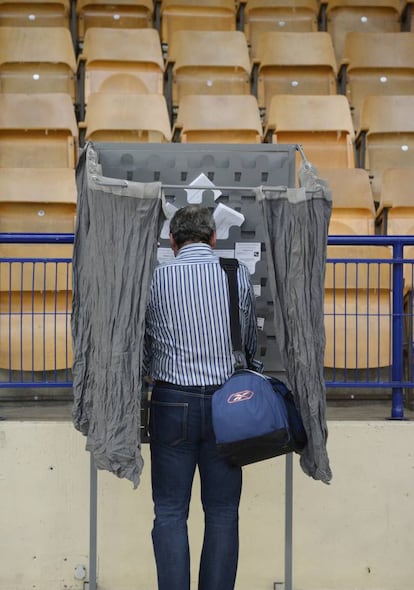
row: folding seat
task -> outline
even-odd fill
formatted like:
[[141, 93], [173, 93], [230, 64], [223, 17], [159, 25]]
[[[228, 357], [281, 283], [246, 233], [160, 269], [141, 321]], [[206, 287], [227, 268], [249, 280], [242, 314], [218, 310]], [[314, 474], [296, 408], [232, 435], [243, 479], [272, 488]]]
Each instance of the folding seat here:
[[325, 285], [324, 309], [326, 341], [325, 358], [325, 367], [354, 370], [389, 367], [391, 363], [392, 287], [392, 254], [390, 248], [383, 246], [328, 246]]
[[5, 93], [42, 93], [53, 92], [68, 93], [75, 101], [76, 71], [76, 60], [70, 32], [66, 27], [19, 27], [0, 27], [0, 92]]
[[345, 40], [344, 52], [340, 72], [341, 92], [346, 95], [350, 103], [355, 129], [359, 128], [360, 111], [363, 100], [366, 96], [414, 94], [414, 33], [397, 32], [399, 33], [347, 33]]
[[[377, 218], [381, 234], [390, 235], [405, 235], [414, 236], [414, 197], [413, 193], [414, 181], [414, 167], [405, 169], [399, 168], [390, 168], [385, 170], [382, 175], [381, 184], [381, 188]], [[403, 269], [406, 290], [414, 291], [414, 263], [406, 263]], [[404, 257], [410, 259], [414, 259], [414, 246], [405, 246], [404, 251]]]
[[318, 0], [241, 0], [239, 8], [239, 27], [244, 31], [251, 46], [252, 56], [255, 56], [259, 35], [264, 32], [270, 31], [285, 32], [315, 32], [318, 28], [317, 20], [318, 12]]
[[163, 44], [169, 45], [173, 32], [181, 30], [197, 30], [228, 31], [235, 30], [236, 26], [236, 5], [234, 0], [162, 0], [160, 12], [161, 22], [161, 39]]
[[35, 233], [73, 233], [75, 223], [77, 194], [74, 169], [67, 168], [57, 169], [35, 168], [0, 168], [0, 232]]
[[325, 30], [331, 34], [336, 55], [337, 63], [340, 63], [343, 55], [344, 43], [346, 34], [350, 32], [396, 32], [400, 31], [400, 0], [365, 0], [321, 0], [320, 30]]
[[377, 214], [379, 220], [381, 220], [381, 233], [391, 235], [414, 235], [414, 167], [404, 169], [394, 168], [390, 168], [384, 171], [382, 175], [380, 199]]
[[377, 201], [381, 190], [381, 175], [388, 168], [412, 168], [414, 164], [414, 95], [409, 96], [370, 96], [365, 98], [362, 105], [360, 123], [360, 131], [357, 137], [356, 144], [358, 159], [358, 166], [367, 169], [372, 177], [372, 185], [374, 197]]
[[190, 94], [211, 94], [215, 95], [224, 94], [250, 94], [250, 75], [251, 67], [248, 46], [244, 33], [237, 31], [178, 31], [172, 34], [168, 50], [168, 63], [167, 68], [169, 84], [167, 86], [167, 99], [172, 95], [172, 105], [177, 106], [181, 97]]
[[110, 0], [77, 0], [76, 4], [77, 22], [77, 33], [78, 41], [82, 44], [86, 30], [91, 27], [104, 27], [124, 29], [133, 28], [145, 28], [152, 27], [153, 21], [153, 0]]
[[323, 95], [336, 94], [337, 88], [336, 84], [337, 68], [331, 38], [328, 33], [320, 32], [304, 33], [284, 32], [268, 32], [260, 34], [256, 55], [254, 62], [253, 77], [257, 82], [257, 93], [260, 108], [268, 108], [272, 95], [279, 94], [292, 94]]
[[166, 102], [164, 96], [159, 94], [116, 94], [99, 92], [90, 95], [84, 124], [79, 125], [85, 129], [85, 140], [117, 142], [167, 142], [171, 140], [171, 130]]
[[318, 176], [327, 181], [332, 193], [332, 212], [329, 227], [329, 235], [374, 235], [376, 214], [369, 176], [366, 170], [355, 168], [318, 168]]
[[70, 29], [70, 16], [71, 4], [70, 0], [0, 0], [0, 26], [31, 26], [42, 27], [47, 26], [58, 27], [63, 26]]
[[83, 94], [82, 98], [86, 104], [91, 93], [100, 92], [146, 94], [163, 94], [164, 61], [158, 32], [154, 29], [149, 28], [133, 29], [119, 29], [91, 27], [86, 32], [82, 52], [79, 58], [79, 90]]
[[[56, 370], [70, 367], [72, 360], [70, 324], [72, 277], [72, 244], [0, 244], [0, 331], [2, 343], [0, 357], [0, 367], [15, 370], [31, 371]], [[0, 232], [25, 233], [73, 233], [76, 207], [76, 193], [75, 171], [69, 168], [55, 169], [0, 168]]]
[[[355, 168], [354, 139], [354, 130], [348, 101], [345, 96], [335, 95], [320, 96], [298, 95], [274, 95], [271, 100], [269, 110], [266, 115], [265, 140], [275, 143], [293, 144], [301, 144], [308, 160], [316, 167], [345, 168]], [[300, 162], [298, 153], [298, 166]]]
[[257, 100], [251, 95], [187, 95], [181, 98], [178, 109], [177, 117], [173, 133], [173, 141], [180, 137], [182, 142], [221, 143], [260, 143], [262, 138], [262, 128]]
[[44, 371], [70, 368], [72, 360], [70, 318], [71, 312], [71, 282], [72, 270], [71, 266], [72, 246], [65, 246], [66, 258], [62, 258], [63, 253], [62, 248], [55, 252], [56, 245], [31, 245], [30, 253], [20, 245], [0, 244], [0, 258], [9, 258], [8, 262], [0, 262], [0, 331], [2, 343], [0, 350], [0, 368], [23, 371]]
[[70, 95], [62, 93], [48, 93], [30, 94], [10, 93], [0, 95], [0, 168], [74, 168], [77, 158], [78, 131], [74, 108]]

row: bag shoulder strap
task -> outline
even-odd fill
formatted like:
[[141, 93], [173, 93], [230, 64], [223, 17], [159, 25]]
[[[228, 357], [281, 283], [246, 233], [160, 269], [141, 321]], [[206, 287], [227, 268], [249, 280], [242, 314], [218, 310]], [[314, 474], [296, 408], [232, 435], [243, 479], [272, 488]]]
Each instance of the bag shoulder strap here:
[[220, 264], [224, 271], [226, 272], [229, 290], [229, 301], [230, 323], [232, 342], [233, 352], [235, 359], [235, 369], [245, 368], [247, 365], [245, 355], [242, 350], [242, 343], [240, 322], [239, 313], [239, 298], [237, 278], [237, 272], [239, 264], [237, 259], [220, 257]]

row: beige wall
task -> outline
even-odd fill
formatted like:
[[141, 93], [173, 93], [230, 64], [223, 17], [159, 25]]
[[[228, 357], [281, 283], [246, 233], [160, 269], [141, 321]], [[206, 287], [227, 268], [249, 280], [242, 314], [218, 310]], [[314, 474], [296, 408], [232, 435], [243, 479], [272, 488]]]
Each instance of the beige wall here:
[[[294, 489], [294, 590], [413, 590], [414, 581], [414, 422], [342, 422], [331, 421], [328, 447], [334, 478], [330, 487], [303, 475], [295, 456]], [[0, 590], [58, 590], [83, 589], [83, 583], [74, 578], [75, 567], [80, 564], [88, 565], [89, 496], [89, 455], [84, 450], [85, 439], [67, 422], [0, 422]], [[135, 492], [130, 483], [105, 472], [99, 472], [98, 527], [98, 590], [157, 590], [150, 535], [152, 520], [148, 450], [146, 445], [143, 452], [146, 462], [140, 486]], [[244, 488], [241, 509], [241, 550], [237, 590], [273, 590], [273, 581], [283, 581], [284, 554], [284, 458], [245, 467], [244, 472]], [[196, 484], [190, 519], [190, 535], [193, 557], [194, 590], [202, 525]]]

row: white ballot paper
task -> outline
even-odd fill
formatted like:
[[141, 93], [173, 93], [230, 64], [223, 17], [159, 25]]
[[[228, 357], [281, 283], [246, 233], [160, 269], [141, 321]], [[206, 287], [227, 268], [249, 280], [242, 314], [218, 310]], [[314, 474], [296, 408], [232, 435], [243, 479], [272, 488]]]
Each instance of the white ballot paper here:
[[217, 237], [219, 239], [227, 239], [229, 236], [229, 231], [230, 227], [235, 225], [239, 227], [242, 225], [245, 220], [244, 215], [225, 205], [219, 203], [214, 211], [214, 218], [216, 223]]
[[164, 209], [166, 213], [167, 217], [167, 218], [163, 224], [163, 225], [160, 236], [163, 239], [167, 239], [169, 238], [170, 228], [170, 222], [173, 216], [178, 209], [178, 208], [173, 205], [172, 204], [167, 202], [165, 205]]
[[259, 284], [253, 284], [253, 288], [255, 297], [260, 297], [261, 295], [261, 285]]
[[235, 242], [235, 256], [239, 261], [244, 263], [248, 268], [250, 273], [254, 275], [256, 263], [261, 259], [261, 242]]
[[[210, 186], [214, 196], [214, 201], [222, 194], [220, 190], [214, 190], [215, 186], [213, 182], [211, 182], [205, 174], [202, 173], [188, 185], [195, 188], [185, 189], [187, 194], [187, 202], [193, 204], [202, 203], [202, 201], [204, 190], [210, 190]], [[198, 187], [204, 187], [202, 188], [196, 188]]]

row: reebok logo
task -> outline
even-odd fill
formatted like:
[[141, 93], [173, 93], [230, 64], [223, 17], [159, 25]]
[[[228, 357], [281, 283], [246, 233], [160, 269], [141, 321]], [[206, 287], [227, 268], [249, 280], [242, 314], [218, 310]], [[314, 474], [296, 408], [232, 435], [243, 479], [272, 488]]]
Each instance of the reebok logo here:
[[250, 399], [254, 396], [254, 392], [250, 390], [244, 390], [230, 394], [228, 398], [227, 399], [227, 403], [231, 404], [249, 400]]

